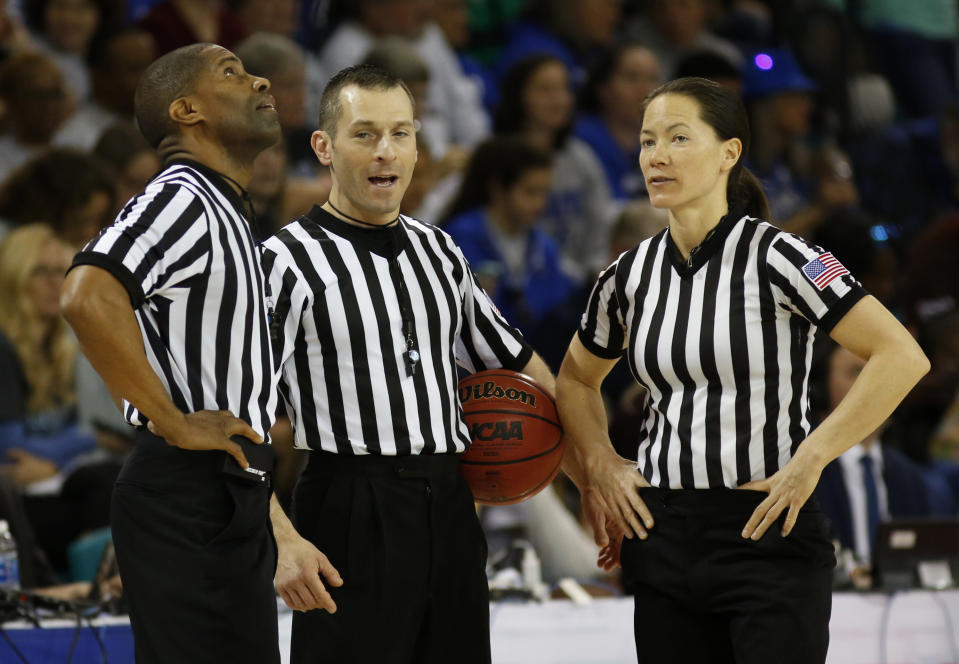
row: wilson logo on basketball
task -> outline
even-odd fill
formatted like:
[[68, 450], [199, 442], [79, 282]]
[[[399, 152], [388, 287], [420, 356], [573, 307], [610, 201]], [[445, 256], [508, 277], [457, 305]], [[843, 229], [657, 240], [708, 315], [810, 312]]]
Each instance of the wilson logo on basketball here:
[[536, 407], [536, 396], [525, 391], [512, 388], [502, 388], [492, 381], [486, 381], [482, 385], [476, 384], [459, 388], [459, 395], [461, 403], [465, 404], [472, 399], [474, 400], [485, 399], [506, 399], [512, 401], [517, 401], [523, 404], [527, 404], [534, 408]]
[[494, 423], [486, 422], [481, 422], [473, 423], [471, 427], [471, 437], [475, 440], [485, 441], [500, 440], [508, 440], [512, 439], [523, 440], [523, 434], [522, 423], [518, 421], [504, 422], [506, 421], [499, 421]]

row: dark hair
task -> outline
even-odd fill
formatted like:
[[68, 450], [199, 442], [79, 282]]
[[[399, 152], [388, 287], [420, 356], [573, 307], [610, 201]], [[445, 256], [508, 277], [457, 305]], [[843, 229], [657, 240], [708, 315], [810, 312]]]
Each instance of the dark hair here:
[[408, 96], [415, 116], [415, 102], [411, 91], [402, 79], [390, 72], [371, 64], [360, 64], [342, 69], [331, 78], [324, 89], [320, 101], [320, 107], [318, 119], [318, 128], [328, 133], [331, 137], [335, 136], [337, 123], [342, 111], [342, 106], [340, 96], [342, 89], [350, 85], [354, 85], [361, 89], [385, 91], [400, 87]]
[[701, 50], [690, 53], [679, 60], [674, 73], [674, 78], [699, 77], [714, 80], [718, 78], [725, 78], [742, 79], [742, 71], [726, 57], [714, 51], [706, 50]]
[[730, 172], [726, 193], [729, 207], [763, 220], [770, 220], [768, 200], [758, 180], [743, 164], [744, 157], [748, 152], [750, 141], [750, 131], [745, 108], [739, 96], [715, 82], [699, 77], [686, 77], [669, 81], [649, 94], [643, 104], [644, 113], [653, 99], [666, 94], [674, 94], [688, 97], [698, 104], [700, 118], [713, 129], [721, 142], [737, 137], [742, 143], [742, 154]]
[[26, 51], [13, 55], [0, 64], [0, 98], [11, 104], [15, 103], [18, 97], [31, 83], [38, 73], [54, 72], [59, 79], [61, 87], [65, 87], [65, 81], [62, 74], [55, 61], [49, 56], [43, 53]]
[[607, 84], [613, 77], [620, 65], [624, 55], [630, 51], [638, 49], [646, 49], [639, 43], [624, 43], [603, 50], [590, 67], [585, 81], [579, 93], [577, 102], [580, 110], [587, 113], [599, 113], [603, 110], [601, 101], [599, 97], [601, 88]]
[[127, 121], [123, 121], [113, 124], [104, 130], [91, 152], [118, 172], [123, 172], [135, 156], [143, 152], [152, 149], [137, 128]]
[[459, 190], [442, 217], [441, 226], [464, 212], [487, 205], [490, 201], [490, 184], [495, 183], [504, 188], [512, 187], [526, 172], [535, 169], [552, 167], [552, 159], [550, 155], [525, 143], [519, 136], [495, 136], [486, 140], [475, 149], [466, 168]]
[[[565, 64], [553, 55], [542, 53], [529, 56], [518, 61], [507, 71], [500, 86], [500, 101], [493, 115], [493, 129], [496, 134], [520, 134], [526, 129], [527, 113], [524, 103], [524, 91], [530, 80], [540, 68], [547, 64], [557, 63], [566, 68]], [[572, 130], [572, 116], [569, 125], [558, 132], [554, 142], [554, 148], [562, 147]]]
[[108, 168], [98, 157], [70, 148], [51, 148], [37, 155], [12, 173], [0, 190], [0, 217], [10, 220], [16, 225], [37, 222], [49, 224], [60, 236], [69, 224], [74, 210], [87, 204], [93, 194], [99, 192], [107, 194], [111, 200], [110, 209], [115, 195], [114, 180]]
[[134, 100], [134, 113], [138, 127], [152, 147], [157, 148], [164, 139], [176, 132], [176, 126], [169, 117], [169, 107], [176, 99], [192, 93], [198, 76], [206, 64], [200, 53], [214, 44], [198, 43], [182, 47], [162, 56], [149, 65], [143, 74], [136, 88]]
[[[94, 6], [98, 13], [98, 29], [112, 29], [123, 24], [123, 15], [126, 9], [126, 3], [121, 3], [116, 0], [87, 0]], [[26, 24], [34, 32], [40, 34], [44, 32], [47, 8], [51, 0], [26, 0], [23, 5], [23, 14]]]

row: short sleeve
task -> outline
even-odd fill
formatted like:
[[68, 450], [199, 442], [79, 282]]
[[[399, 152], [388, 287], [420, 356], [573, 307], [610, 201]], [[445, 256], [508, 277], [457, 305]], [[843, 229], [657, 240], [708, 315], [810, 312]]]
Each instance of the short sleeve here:
[[456, 257], [461, 262], [463, 275], [460, 288], [462, 299], [463, 324], [455, 348], [455, 354], [458, 362], [472, 373], [488, 369], [501, 368], [518, 371], [523, 370], [533, 356], [533, 350], [525, 340], [520, 331], [508, 323], [499, 312], [487, 294], [476, 280], [462, 252], [453, 244]]
[[292, 355], [306, 301], [305, 289], [301, 287], [293, 261], [285, 244], [275, 236], [265, 241], [262, 253], [262, 267], [268, 287], [267, 298], [270, 337], [275, 365], [278, 371]]
[[118, 279], [128, 292], [133, 307], [137, 308], [153, 296], [207, 270], [210, 250], [210, 234], [206, 208], [201, 198], [187, 187], [171, 183], [153, 183], [137, 198], [127, 214], [106, 229], [74, 257], [73, 267], [86, 264], [102, 267]]
[[622, 257], [601, 272], [593, 288], [589, 298], [587, 308], [582, 317], [578, 333], [581, 342], [593, 354], [606, 359], [616, 359], [620, 357], [626, 342], [626, 329], [617, 291], [617, 270]]
[[829, 252], [794, 235], [782, 233], [772, 242], [767, 262], [770, 280], [773, 285], [778, 304], [805, 318], [812, 324], [824, 330], [828, 333], [853, 306], [868, 293], [835, 256]]

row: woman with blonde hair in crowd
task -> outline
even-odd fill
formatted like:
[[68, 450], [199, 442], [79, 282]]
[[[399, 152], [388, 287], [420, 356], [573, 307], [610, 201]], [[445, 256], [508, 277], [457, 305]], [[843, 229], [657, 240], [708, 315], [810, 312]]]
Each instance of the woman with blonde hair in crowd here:
[[71, 472], [81, 463], [82, 457], [96, 448], [96, 438], [76, 425], [75, 368], [79, 347], [59, 312], [60, 288], [73, 251], [44, 224], [27, 224], [10, 232], [0, 243], [0, 392], [5, 397], [0, 400], [0, 470], [24, 491], [24, 505], [40, 542], [56, 568], [65, 569], [67, 544], [83, 531], [107, 524], [108, 510], [101, 491], [109, 496], [110, 470], [94, 465], [81, 472]]

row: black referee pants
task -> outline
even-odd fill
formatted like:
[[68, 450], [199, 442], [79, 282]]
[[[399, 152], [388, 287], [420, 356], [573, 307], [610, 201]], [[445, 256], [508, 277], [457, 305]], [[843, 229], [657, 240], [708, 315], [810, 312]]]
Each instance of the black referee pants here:
[[220, 474], [225, 452], [187, 451], [168, 446], [162, 439], [142, 430], [114, 488], [112, 503], [112, 532], [135, 640], [136, 664], [225, 664], [279, 664], [276, 602], [273, 584], [276, 562], [276, 548], [269, 520], [269, 489]]
[[790, 664], [819, 664], [825, 660], [828, 645], [832, 574], [835, 561], [827, 521], [812, 498], [801, 510], [795, 527], [785, 539], [780, 535], [785, 514], [757, 541], [743, 539], [740, 534], [753, 511], [767, 494], [754, 491], [726, 490], [668, 490], [645, 488], [639, 491], [656, 521], [647, 540], [624, 540], [621, 557], [625, 581], [635, 593], [634, 633], [639, 664], [683, 663]]
[[469, 487], [459, 474], [459, 455], [385, 456], [344, 456], [314, 451], [295, 489], [292, 509], [297, 530], [325, 553], [344, 579], [343, 587], [329, 589], [338, 609], [334, 615], [320, 610], [293, 614], [291, 663], [300, 664], [490, 664], [488, 587], [485, 572], [487, 549]]

